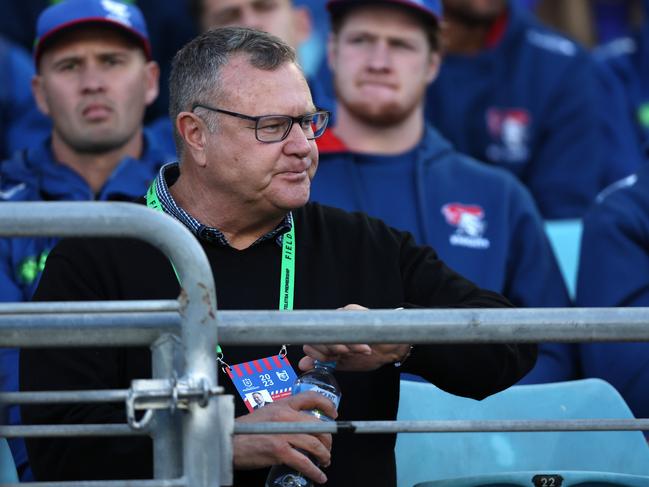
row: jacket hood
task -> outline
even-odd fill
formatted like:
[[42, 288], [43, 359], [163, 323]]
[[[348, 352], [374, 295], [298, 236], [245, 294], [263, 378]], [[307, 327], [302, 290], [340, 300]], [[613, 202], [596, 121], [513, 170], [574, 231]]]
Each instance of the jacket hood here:
[[[428, 124], [426, 124], [420, 145], [419, 150], [424, 157], [422, 159], [429, 163], [433, 160], [448, 154], [454, 150], [450, 142], [441, 136], [438, 131]], [[317, 144], [320, 155], [352, 153], [352, 151], [336, 135], [333, 128], [329, 128], [325, 132], [317, 141]]]

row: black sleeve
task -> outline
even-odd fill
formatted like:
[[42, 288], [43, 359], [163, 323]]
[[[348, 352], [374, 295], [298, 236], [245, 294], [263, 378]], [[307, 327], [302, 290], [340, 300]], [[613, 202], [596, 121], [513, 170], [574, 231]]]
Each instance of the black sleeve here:
[[[537, 346], [529, 344], [485, 344], [415, 345], [410, 356], [404, 364], [403, 371], [419, 375], [448, 392], [477, 399], [481, 399], [507, 388], [515, 383], [533, 367], [536, 361]], [[513, 307], [505, 298], [498, 294], [478, 287], [446, 266], [431, 248], [416, 246], [409, 234], [403, 234], [401, 246], [401, 265], [406, 301], [404, 307], [463, 308], [490, 308]]]
[[[152, 478], [152, 456], [150, 439], [143, 437], [118, 438], [110, 437], [88, 438], [37, 438], [26, 440], [29, 460], [36, 479], [40, 481], [120, 479], [127, 478]], [[72, 349], [22, 349], [20, 360], [20, 388], [24, 391], [54, 390], [113, 389], [128, 388], [127, 370], [143, 367], [142, 377], [151, 376], [147, 350], [137, 349], [76, 348]], [[34, 301], [103, 300], [108, 299], [99, 274], [91, 272], [100, 268], [91, 252], [92, 246], [82, 245], [76, 240], [64, 241], [52, 251], [40, 283], [34, 297]], [[45, 405], [22, 407], [23, 424], [81, 424], [126, 423], [124, 404], [75, 404], [71, 405]]]

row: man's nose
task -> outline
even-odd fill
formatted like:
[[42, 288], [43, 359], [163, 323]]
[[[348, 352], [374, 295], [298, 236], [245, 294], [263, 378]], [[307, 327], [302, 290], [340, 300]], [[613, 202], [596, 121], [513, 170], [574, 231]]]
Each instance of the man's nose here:
[[81, 71], [80, 80], [80, 86], [82, 91], [85, 92], [92, 93], [104, 91], [106, 87], [106, 82], [104, 74], [101, 71], [97, 66], [91, 65], [86, 67]]
[[389, 48], [386, 42], [376, 42], [370, 51], [369, 55], [368, 64], [369, 69], [376, 71], [386, 71], [390, 69], [391, 64], [391, 60]]
[[294, 123], [290, 130], [285, 142], [285, 151], [291, 155], [295, 155], [301, 158], [307, 157], [311, 152], [312, 148], [311, 144], [304, 131], [301, 127], [299, 123]]

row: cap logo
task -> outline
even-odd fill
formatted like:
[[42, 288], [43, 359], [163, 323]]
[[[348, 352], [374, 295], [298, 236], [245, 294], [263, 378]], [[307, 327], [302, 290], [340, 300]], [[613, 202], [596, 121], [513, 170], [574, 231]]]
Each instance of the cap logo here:
[[107, 13], [107, 18], [111, 19], [128, 26], [131, 27], [132, 25], [130, 18], [131, 15], [126, 4], [113, 0], [101, 0], [101, 4], [104, 9]]

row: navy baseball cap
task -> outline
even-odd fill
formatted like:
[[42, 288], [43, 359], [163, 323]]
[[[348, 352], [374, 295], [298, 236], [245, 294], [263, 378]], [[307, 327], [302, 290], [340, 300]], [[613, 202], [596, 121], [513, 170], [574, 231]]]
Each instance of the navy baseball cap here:
[[123, 31], [141, 44], [147, 59], [151, 60], [151, 48], [146, 24], [142, 13], [136, 6], [116, 0], [64, 0], [45, 9], [40, 15], [37, 22], [36, 37], [34, 44], [34, 59], [37, 64], [45, 47], [54, 37], [70, 28], [86, 24], [93, 25], [101, 24], [113, 26]]
[[414, 10], [418, 13], [435, 22], [438, 22], [442, 19], [443, 11], [441, 0], [329, 0], [327, 4], [327, 8], [332, 14], [343, 11], [355, 6], [366, 5], [389, 4], [401, 5]]

